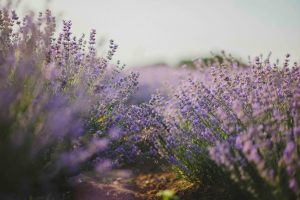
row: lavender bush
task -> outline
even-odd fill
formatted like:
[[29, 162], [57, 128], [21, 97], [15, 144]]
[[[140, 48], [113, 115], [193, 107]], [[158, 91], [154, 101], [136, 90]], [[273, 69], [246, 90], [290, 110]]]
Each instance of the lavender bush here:
[[281, 67], [278, 62], [272, 66], [269, 60], [270, 55], [264, 60], [258, 57], [246, 67], [239, 67], [237, 63], [225, 58], [223, 64], [215, 63], [209, 68], [203, 72], [206, 76], [199, 78], [190, 77], [174, 90], [174, 95], [168, 100], [159, 100], [156, 107], [156, 112], [163, 116], [162, 122], [165, 126], [166, 133], [159, 136], [165, 155], [178, 172], [183, 176], [194, 182], [223, 188], [233, 195], [242, 195], [248, 198], [259, 199], [295, 199], [299, 198], [299, 137], [298, 128], [299, 102], [299, 65], [295, 62], [293, 66], [289, 66], [289, 54]]
[[231, 177], [235, 182], [239, 183], [240, 187], [258, 199], [298, 199], [300, 194], [299, 189], [300, 178], [299, 173], [299, 117], [299, 65], [295, 62], [293, 66], [289, 66], [289, 54], [287, 54], [282, 67], [277, 64], [271, 65], [268, 58], [262, 62], [260, 57], [256, 57], [249, 70], [235, 73], [224, 82], [222, 87], [224, 92], [231, 95], [226, 102], [236, 114], [243, 126], [237, 136], [229, 140], [218, 142], [216, 146], [210, 148], [210, 153], [211, 157], [218, 165], [222, 166], [231, 173]]
[[79, 39], [72, 37], [70, 21], [63, 21], [63, 32], [55, 37], [56, 22], [50, 11], [39, 13], [37, 20], [32, 13], [20, 19], [15, 12], [7, 8], [2, 8], [0, 12], [0, 101], [1, 108], [0, 117], [1, 138], [0, 143], [0, 198], [27, 198], [31, 196], [41, 196], [66, 189], [68, 177], [77, 175], [88, 162], [97, 165], [101, 165], [101, 159], [98, 158], [114, 137], [109, 134], [109, 130], [117, 126], [123, 114], [126, 115], [126, 108], [124, 104], [137, 85], [137, 75], [133, 73], [127, 75], [121, 72], [123, 67], [118, 64], [115, 68], [108, 65], [118, 46], [110, 40], [110, 48], [106, 57], [98, 57], [95, 47], [95, 37], [96, 31], [93, 29], [87, 42], [82, 35]]

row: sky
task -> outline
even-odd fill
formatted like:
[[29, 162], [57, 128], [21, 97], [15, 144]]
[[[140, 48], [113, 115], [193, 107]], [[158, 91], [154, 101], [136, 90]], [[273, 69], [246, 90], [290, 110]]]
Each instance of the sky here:
[[[63, 19], [72, 20], [74, 34], [79, 36], [83, 33], [88, 33], [93, 28], [97, 30], [98, 38], [107, 40], [112, 39], [120, 46], [114, 57], [131, 66], [136, 66], [163, 62], [174, 64], [183, 59], [193, 59], [207, 56], [212, 51], [216, 53], [223, 50], [247, 61], [248, 56], [266, 55], [271, 51], [274, 58], [282, 59], [286, 53], [290, 53], [294, 59], [300, 60], [300, 0], [52, 0], [48, 5], [54, 14]], [[28, 12], [29, 8], [39, 11], [43, 11], [46, 5], [45, 0], [23, 0], [18, 10], [22, 13]]]

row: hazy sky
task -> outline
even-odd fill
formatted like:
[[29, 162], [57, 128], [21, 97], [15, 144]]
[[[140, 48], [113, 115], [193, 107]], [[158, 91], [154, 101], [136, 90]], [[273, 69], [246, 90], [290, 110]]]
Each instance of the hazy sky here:
[[[95, 28], [99, 38], [114, 39], [119, 46], [116, 58], [129, 65], [137, 65], [163, 61], [174, 63], [183, 58], [195, 58], [208, 55], [211, 50], [217, 52], [222, 49], [244, 59], [249, 55], [255, 56], [261, 53], [266, 54], [271, 50], [274, 56], [282, 58], [288, 51], [295, 58], [300, 59], [300, 0], [51, 0], [50, 7], [55, 14], [63, 13], [63, 19], [69, 19], [73, 21], [73, 31], [78, 35], [84, 32], [88, 33], [90, 29]], [[28, 8], [43, 10], [46, 2], [42, 0], [23, 0], [23, 4]]]

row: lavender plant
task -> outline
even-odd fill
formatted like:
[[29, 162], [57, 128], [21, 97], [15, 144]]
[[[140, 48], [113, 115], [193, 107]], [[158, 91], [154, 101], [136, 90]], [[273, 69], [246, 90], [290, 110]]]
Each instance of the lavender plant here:
[[216, 146], [210, 148], [210, 154], [212, 159], [219, 165], [224, 167], [231, 175], [232, 180], [238, 183], [241, 188], [249, 193], [254, 197], [258, 199], [298, 199], [299, 197], [299, 135], [298, 131], [299, 121], [298, 117], [299, 113], [299, 65], [295, 62], [293, 66], [289, 65], [289, 55], [287, 53], [283, 66], [279, 67], [278, 64], [271, 65], [269, 61], [269, 57], [262, 62], [260, 57], [256, 57], [249, 70], [245, 71], [239, 72], [228, 78], [223, 84], [223, 90], [231, 95], [227, 101], [231, 108], [242, 122], [244, 126], [237, 136], [230, 140], [218, 142]]
[[[226, 140], [229, 136], [223, 128], [214, 112], [218, 103], [218, 99], [213, 99], [207, 87], [198, 80], [191, 78], [186, 81], [183, 81], [181, 85], [174, 90], [174, 95], [168, 99], [164, 99], [158, 94], [151, 100], [155, 102], [156, 111], [160, 117], [160, 121], [163, 125], [164, 129], [162, 129], [161, 134], [157, 135], [159, 144], [161, 147], [160, 154], [168, 160], [172, 167], [180, 176], [189, 180], [197, 185], [212, 187], [219, 191], [225, 188], [226, 192], [222, 191], [224, 198], [234, 198], [238, 195], [243, 195], [241, 192], [230, 179], [230, 175], [215, 163], [209, 156], [209, 147], [215, 145], [217, 141], [221, 141]], [[211, 81], [208, 79], [207, 84]]]
[[237, 63], [227, 59], [221, 64], [216, 63], [203, 72], [205, 78], [195, 78], [191, 77], [181, 83], [168, 100], [157, 100], [156, 112], [163, 116], [162, 122], [165, 126], [166, 133], [159, 135], [165, 156], [181, 175], [196, 183], [224, 188], [232, 194], [243, 195], [248, 198], [261, 199], [294, 199], [299, 198], [299, 146], [298, 133], [299, 65], [289, 66], [289, 56], [288, 54], [281, 68], [278, 62], [272, 66], [269, 60], [270, 54], [264, 61], [258, 57], [246, 67], [239, 67]]
[[1, 138], [0, 143], [0, 198], [27, 198], [31, 196], [39, 196], [66, 189], [68, 177], [78, 174], [88, 162], [100, 156], [99, 152], [104, 151], [113, 137], [109, 137], [109, 130], [118, 125], [118, 121], [126, 111], [125, 103], [130, 94], [135, 90], [137, 83], [137, 75], [133, 73], [126, 75], [121, 72], [122, 66], [110, 67], [109, 63], [118, 46], [111, 39], [110, 48], [106, 57], [98, 57], [95, 47], [95, 37], [96, 31], [92, 30], [88, 42], [82, 37], [78, 39], [72, 36], [70, 21], [63, 21], [63, 32], [55, 38], [56, 25], [55, 18], [48, 9], [45, 14], [40, 12], [36, 20], [33, 14], [27, 15], [21, 20], [14, 11], [4, 7], [0, 12], [0, 106], [1, 104], [0, 121]]

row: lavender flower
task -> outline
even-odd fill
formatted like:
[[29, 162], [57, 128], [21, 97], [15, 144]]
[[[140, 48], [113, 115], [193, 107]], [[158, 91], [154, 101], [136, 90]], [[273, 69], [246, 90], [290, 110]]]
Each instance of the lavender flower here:
[[[14, 11], [10, 12], [9, 8], [0, 8], [0, 15], [0, 104], [2, 108], [0, 114], [0, 127], [1, 131], [0, 148], [1, 163], [0, 168], [0, 198], [7, 198], [12, 195], [22, 199], [68, 190], [68, 177], [76, 175], [94, 163], [94, 160], [99, 160], [113, 140], [117, 140], [119, 136], [115, 133], [109, 133], [112, 129], [123, 131], [120, 122], [126, 118], [130, 109], [126, 107], [127, 98], [136, 90], [138, 76], [134, 73], [127, 74], [118, 67], [109, 63], [107, 58], [98, 57], [95, 47], [95, 37], [96, 31], [92, 29], [88, 50], [85, 46], [86, 42], [82, 36], [79, 40], [72, 36], [71, 27], [71, 21], [63, 21], [63, 31], [55, 38], [56, 25], [55, 18], [48, 9], [45, 14], [40, 13], [37, 20], [31, 15], [25, 16], [20, 24], [19, 18]], [[99, 171], [109, 169], [107, 162], [90, 167]], [[111, 58], [117, 47], [114, 42], [107, 55]], [[99, 131], [105, 133], [100, 135]]]

